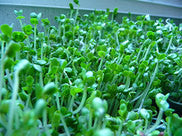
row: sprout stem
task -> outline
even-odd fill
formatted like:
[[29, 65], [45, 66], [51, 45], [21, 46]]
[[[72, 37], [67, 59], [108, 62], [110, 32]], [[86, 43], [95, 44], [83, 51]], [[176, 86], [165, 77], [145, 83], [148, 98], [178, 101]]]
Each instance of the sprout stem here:
[[172, 43], [173, 37], [171, 37], [169, 43], [169, 44], [165, 52], [166, 55]]
[[158, 60], [156, 66], [156, 67], [154, 71], [153, 75], [148, 86], [147, 87], [144, 91], [142, 96], [144, 97], [141, 97], [139, 101], [138, 100], [139, 104], [141, 102], [140, 106], [139, 107], [138, 111], [140, 111], [144, 103], [144, 101], [148, 93], [148, 91], [149, 91], [152, 84], [158, 71], [158, 64], [159, 66], [158, 62]]
[[164, 110], [160, 109], [157, 119], [154, 125], [152, 125], [154, 126], [149, 129], [148, 130], [146, 133], [147, 135], [151, 132], [155, 130], [160, 123], [163, 115], [163, 111]]
[[19, 84], [19, 71], [15, 71], [14, 80], [13, 92], [11, 100], [11, 103], [9, 112], [8, 125], [7, 132], [7, 136], [11, 136], [12, 132], [12, 126], [13, 120], [14, 112], [16, 105], [15, 105], [18, 92]]
[[46, 133], [46, 136], [50, 136], [50, 135], [47, 125], [47, 113], [46, 108], [43, 113], [43, 122]]
[[5, 56], [4, 55], [4, 43], [2, 40], [1, 49], [1, 56], [0, 69], [0, 101], [1, 103], [2, 93], [3, 84], [4, 80], [3, 82], [4, 76], [4, 64], [3, 64]]
[[80, 104], [78, 108], [74, 111], [73, 110], [73, 114], [75, 114], [79, 112], [83, 107], [87, 97], [87, 87], [85, 87], [85, 90], [84, 88], [82, 99]]

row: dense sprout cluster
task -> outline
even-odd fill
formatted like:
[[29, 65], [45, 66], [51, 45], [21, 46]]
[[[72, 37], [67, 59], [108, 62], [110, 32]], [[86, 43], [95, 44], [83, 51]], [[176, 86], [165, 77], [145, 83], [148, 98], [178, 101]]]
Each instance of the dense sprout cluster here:
[[[0, 136], [19, 136], [23, 135], [30, 136], [111, 136], [163, 136], [179, 136], [182, 129], [182, 118], [179, 117], [169, 103], [169, 101], [179, 104], [182, 102], [182, 62], [182, 26], [177, 26], [170, 20], [151, 20], [149, 15], [143, 16], [138, 16], [135, 21], [123, 16], [121, 24], [114, 20], [117, 14], [117, 8], [112, 14], [108, 11], [97, 11], [80, 16], [78, 8], [76, 10], [70, 3], [70, 14], [67, 16], [63, 14], [54, 18], [59, 24], [56, 26], [52, 26], [47, 18], [41, 19], [41, 14], [31, 13], [30, 25], [22, 23], [24, 18], [22, 10], [15, 12], [20, 23], [21, 27], [21, 31], [13, 31], [11, 26], [5, 24], [1, 26], [0, 42], [1, 46], [0, 93]], [[37, 31], [40, 24], [44, 27], [44, 32]], [[75, 0], [75, 3], [79, 6], [79, 2]]]

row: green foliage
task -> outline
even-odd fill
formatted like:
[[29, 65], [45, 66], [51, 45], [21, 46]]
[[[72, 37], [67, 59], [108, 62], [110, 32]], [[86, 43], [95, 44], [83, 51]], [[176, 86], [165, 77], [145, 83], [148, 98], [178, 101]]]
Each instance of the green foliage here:
[[[78, 7], [75, 11], [72, 3], [69, 4], [70, 8], [70, 15], [61, 14], [55, 17], [58, 25], [53, 26], [48, 18], [41, 19], [42, 13], [37, 14], [33, 12], [30, 15], [30, 24], [23, 23], [23, 10], [18, 11], [14, 10], [21, 27], [21, 31], [13, 31], [12, 27], [6, 24], [0, 26], [1, 30], [0, 39], [1, 48], [0, 85], [0, 135], [30, 135], [34, 136], [38, 135], [45, 136], [56, 135], [77, 136], [127, 136], [132, 135], [136, 136], [147, 135], [151, 135], [180, 136], [182, 128], [180, 115], [176, 114], [177, 110], [170, 102], [174, 102], [177, 106], [182, 104], [182, 86], [181, 82], [182, 68], [182, 51], [181, 47], [182, 41], [181, 24], [178, 28], [171, 20], [167, 20], [164, 24], [162, 19], [152, 20], [149, 15], [136, 17], [135, 21], [125, 17], [122, 18], [122, 22], [118, 23], [115, 19], [118, 11], [117, 7], [114, 9], [110, 20], [110, 11], [96, 11], [83, 15], [79, 15], [79, 0], [73, 0]], [[41, 24], [43, 27], [43, 31], [38, 30]]]

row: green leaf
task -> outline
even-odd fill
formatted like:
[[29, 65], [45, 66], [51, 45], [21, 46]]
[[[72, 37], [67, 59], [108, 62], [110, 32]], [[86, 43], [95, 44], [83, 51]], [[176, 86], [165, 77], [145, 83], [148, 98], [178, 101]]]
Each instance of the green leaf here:
[[94, 134], [94, 136], [114, 136], [114, 133], [108, 128], [102, 128], [104, 129], [97, 130]]
[[34, 69], [38, 71], [38, 72], [42, 72], [42, 69], [40, 65], [33, 64]]
[[44, 60], [36, 60], [36, 64], [37, 63], [40, 65], [45, 65], [46, 63], [46, 61]]
[[39, 116], [40, 116], [44, 113], [43, 112], [46, 108], [46, 101], [44, 99], [40, 99], [36, 102], [35, 109], [35, 113]]
[[118, 8], [115, 8], [113, 12], [114, 15], [117, 15], [118, 11]]
[[31, 25], [27, 25], [23, 27], [23, 30], [25, 34], [30, 35], [33, 33], [32, 30], [32, 26]]
[[13, 28], [6, 24], [2, 24], [4, 25], [1, 25], [1, 30], [3, 34], [4, 32], [4, 35], [8, 35], [6, 36], [11, 37], [12, 31]]
[[73, 0], [75, 4], [79, 5], [79, 0]]
[[26, 18], [23, 16], [19, 16], [15, 19], [19, 19], [20, 20]]
[[33, 77], [29, 75], [29, 76], [26, 77], [26, 84], [30, 86], [32, 86], [34, 82], [34, 78]]
[[47, 95], [51, 95], [57, 92], [57, 89], [55, 83], [51, 82], [47, 84], [44, 86], [44, 88], [43, 93]]
[[0, 113], [4, 113], [7, 114], [9, 110], [11, 102], [10, 100], [3, 100], [2, 102], [1, 100], [0, 107]]
[[166, 111], [169, 107], [169, 103], [168, 105], [167, 99], [169, 96], [169, 94], [165, 95], [164, 95], [160, 93], [159, 92], [156, 96], [156, 98], [155, 98], [157, 106], [164, 111]]
[[13, 41], [18, 42], [22, 42], [27, 38], [25, 34], [22, 32], [15, 31], [14, 33], [13, 31], [12, 37]]
[[146, 109], [141, 109], [140, 112], [141, 117], [145, 119], [149, 119], [150, 117], [150, 115]]
[[78, 88], [74, 87], [72, 88], [71, 88], [70, 92], [72, 96], [76, 96], [77, 93], [79, 93], [83, 92], [83, 89], [82, 88]]
[[20, 50], [20, 45], [16, 43], [10, 43], [10, 44], [7, 49], [6, 51], [6, 55], [9, 57], [15, 57], [16, 56], [16, 52]]
[[31, 12], [33, 13], [30, 13], [30, 17], [33, 18], [37, 18], [37, 14], [35, 12]]
[[14, 12], [16, 15], [17, 16], [22, 16], [23, 12], [22, 8], [21, 10], [17, 11], [18, 10], [14, 10]]
[[72, 68], [68, 67], [67, 67], [63, 70], [66, 70], [64, 71], [69, 73], [72, 72]]
[[55, 111], [53, 115], [51, 123], [53, 127], [58, 127], [60, 125], [61, 115], [60, 111]]
[[98, 55], [100, 58], [104, 58], [106, 54], [104, 51], [100, 51], [99, 50]]
[[155, 33], [151, 31], [148, 31], [147, 34], [148, 38], [152, 40], [155, 40], [156, 38]]
[[74, 8], [72, 3], [69, 3], [69, 6], [72, 11]]
[[43, 19], [41, 20], [44, 26], [48, 26], [50, 24], [50, 20], [49, 22], [48, 18]]
[[7, 69], [11, 70], [11, 69], [14, 64], [14, 62], [12, 58], [8, 57], [6, 57], [4, 61], [4, 69]]
[[36, 18], [31, 18], [30, 21], [31, 24], [36, 25], [38, 24], [38, 19]]
[[24, 59], [22, 61], [21, 59], [18, 63], [17, 65], [16, 63], [15, 70], [17, 73], [18, 73], [27, 68], [29, 68], [27, 67], [31, 64], [30, 63], [28, 60]]

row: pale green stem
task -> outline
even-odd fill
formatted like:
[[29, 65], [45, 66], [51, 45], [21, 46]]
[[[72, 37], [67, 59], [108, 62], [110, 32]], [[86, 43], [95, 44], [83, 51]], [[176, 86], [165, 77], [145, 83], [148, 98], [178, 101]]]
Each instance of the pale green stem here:
[[78, 14], [79, 9], [79, 5], [78, 8], [77, 8], [75, 17], [74, 26], [75, 26]]
[[83, 93], [82, 99], [80, 104], [78, 108], [74, 111], [73, 110], [73, 114], [75, 114], [79, 112], [83, 107], [87, 97], [87, 87], [85, 87]]
[[22, 30], [23, 32], [23, 25], [21, 19], [19, 19], [19, 22]]
[[89, 117], [89, 121], [88, 124], [89, 122], [88, 126], [89, 130], [92, 126], [92, 112], [90, 110]]
[[2, 91], [3, 85], [4, 79], [3, 81], [4, 77], [4, 64], [3, 64], [5, 56], [4, 55], [4, 42], [2, 42], [1, 47], [1, 57], [0, 70], [0, 101], [1, 103], [2, 95]]
[[36, 29], [37, 25], [35, 25], [34, 28], [34, 49], [36, 53]]
[[99, 121], [97, 117], [95, 119], [93, 128], [97, 129], [96, 128], [98, 124], [98, 120]]
[[115, 34], [116, 40], [116, 44], [117, 42], [118, 48], [120, 46], [118, 36], [118, 30]]
[[119, 128], [117, 132], [117, 136], [120, 136], [121, 134], [123, 125], [121, 121], [120, 124]]
[[74, 102], [74, 96], [72, 96], [70, 104], [68, 109], [71, 113], [72, 111], [72, 110]]
[[43, 42], [41, 42], [41, 61], [43, 58]]
[[168, 117], [167, 124], [167, 130], [168, 136], [172, 136], [170, 127], [171, 121], [171, 117]]
[[43, 112], [43, 122], [46, 134], [46, 136], [50, 136], [50, 135], [47, 125], [47, 113], [46, 108]]
[[43, 87], [43, 77], [42, 72], [41, 70], [39, 77], [39, 82], [41, 87]]
[[150, 44], [147, 50], [143, 59], [141, 60], [146, 60], [148, 53], [149, 55], [150, 47], [151, 46]]
[[149, 129], [148, 130], [146, 133], [148, 136], [149, 133], [154, 131], [160, 123], [163, 115], [163, 111], [164, 110], [160, 109], [157, 119], [154, 125]]
[[139, 111], [140, 111], [143, 105], [145, 99], [148, 93], [148, 91], [149, 91], [152, 84], [158, 71], [158, 65], [159, 65], [157, 61], [156, 67], [154, 71], [154, 73], [151, 79], [149, 84], [145, 90], [144, 89], [143, 97], [138, 101], [141, 102], [140, 106], [138, 110]]
[[73, 14], [73, 10], [71, 10], [70, 15], [70, 19], [71, 19]]
[[131, 77], [127, 76], [126, 85], [125, 84], [125, 89], [128, 89], [130, 85], [130, 78]]
[[104, 59], [102, 58], [99, 65], [98, 70], [98, 71], [101, 70], [101, 69], [103, 62]]
[[144, 134], [146, 132], [148, 125], [148, 119], [145, 119], [145, 123], [144, 130]]
[[[62, 113], [60, 113], [60, 117], [64, 128], [67, 136], [71, 136], [70, 135], [68, 128], [64, 119], [64, 115], [63, 117]], [[61, 109], [59, 99], [59, 92], [57, 92], [56, 97], [56, 101], [58, 110], [60, 111]], [[55, 78], [55, 82], [57, 88], [58, 85], [58, 76], [56, 73]]]
[[136, 60], [137, 62], [139, 58], [144, 45], [144, 42], [140, 48], [139, 52], [137, 56]]
[[16, 105], [16, 100], [18, 92], [19, 84], [19, 71], [15, 71], [14, 80], [13, 92], [11, 100], [11, 103], [9, 111], [8, 126], [7, 132], [6, 136], [11, 136], [12, 134], [12, 130], [13, 128], [12, 127], [14, 126], [12, 126], [14, 114], [15, 112], [14, 111], [16, 106], [15, 103]]
[[169, 44], [165, 52], [166, 55], [172, 43], [173, 37], [171, 37], [169, 43]]
[[71, 136], [70, 135], [68, 128], [64, 119], [63, 115], [60, 113], [60, 117], [65, 130], [67, 136]]

